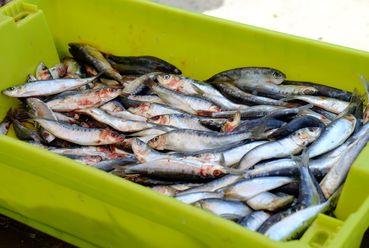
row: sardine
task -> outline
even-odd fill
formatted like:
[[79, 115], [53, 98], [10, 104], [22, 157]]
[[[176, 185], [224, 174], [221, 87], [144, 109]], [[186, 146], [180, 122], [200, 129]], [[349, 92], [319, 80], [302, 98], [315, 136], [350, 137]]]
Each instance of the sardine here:
[[170, 106], [176, 108], [181, 109], [181, 110], [191, 114], [204, 115], [208, 115], [213, 112], [218, 112], [222, 109], [210, 101], [204, 98], [196, 96], [185, 95], [154, 84], [150, 86], [151, 90], [157, 94], [160, 98]]
[[220, 72], [211, 77], [205, 82], [231, 82], [239, 80], [242, 80], [246, 82], [251, 82], [261, 84], [265, 83], [280, 84], [286, 79], [286, 75], [280, 71], [272, 68], [260, 67], [244, 67], [240, 68], [237, 68]]
[[321, 134], [318, 139], [311, 144], [307, 149], [307, 153], [310, 158], [320, 155], [332, 150], [345, 142], [351, 135], [355, 129], [356, 122], [356, 118], [352, 115], [348, 115], [335, 120], [335, 121], [331, 122]]
[[244, 155], [239, 164], [239, 168], [245, 170], [250, 168], [260, 161], [273, 158], [280, 158], [291, 155], [296, 154], [302, 151], [307, 145], [311, 143], [319, 137], [321, 130], [322, 129], [314, 127], [316, 128], [304, 128], [297, 131], [283, 139], [276, 141], [272, 141], [256, 147]]
[[252, 210], [243, 203], [241, 202], [224, 200], [220, 199], [205, 199], [194, 203], [193, 205], [208, 211], [223, 218], [231, 220], [238, 220], [252, 212]]
[[286, 184], [293, 182], [296, 179], [289, 177], [263, 177], [259, 178], [249, 179], [244, 179], [233, 184], [220, 189], [216, 192], [223, 192], [226, 199], [242, 201], [246, 201], [261, 193], [274, 189]]
[[55, 136], [59, 138], [76, 144], [83, 145], [100, 145], [113, 144], [121, 142], [124, 140], [124, 136], [117, 133], [111, 130], [105, 129], [90, 128], [86, 128], [78, 126], [45, 119], [36, 118], [35, 121], [41, 125], [45, 129], [51, 133]]
[[154, 103], [165, 104], [163, 100], [158, 96], [153, 94], [149, 95], [131, 95], [127, 96], [128, 99], [136, 101], [140, 101]]
[[314, 82], [310, 82], [294, 81], [286, 80], [282, 83], [285, 83], [291, 85], [296, 85], [311, 86], [317, 89], [318, 90], [317, 94], [323, 96], [334, 98], [344, 101], [350, 101], [352, 94], [351, 92], [346, 91], [329, 86], [320, 84]]
[[214, 84], [214, 85], [219, 91], [228, 97], [232, 100], [241, 104], [246, 104], [246, 105], [250, 104], [255, 105], [267, 105], [286, 106], [286, 107], [290, 105], [290, 104], [283, 101], [277, 100], [271, 98], [260, 96], [254, 95], [241, 90], [231, 83], [225, 82], [218, 82]]
[[193, 163], [193, 161], [180, 160], [176, 159], [157, 159], [159, 160], [152, 161], [145, 163], [132, 166], [127, 168], [125, 172], [129, 174], [133, 174], [137, 173], [154, 177], [162, 178], [181, 179], [183, 180], [188, 179], [196, 179], [217, 178], [225, 174], [227, 174], [227, 170], [223, 167], [215, 164]]
[[76, 112], [86, 114], [90, 116], [96, 120], [102, 123], [104, 123], [113, 128], [119, 131], [124, 132], [135, 132], [150, 128], [154, 125], [146, 122], [127, 120], [116, 117], [105, 112], [105, 111], [98, 108], [88, 108], [90, 109], [85, 109], [79, 110]]
[[251, 137], [251, 133], [247, 132], [229, 133], [220, 133], [204, 131], [200, 131], [184, 129], [174, 130], [164, 134], [162, 134], [149, 141], [148, 144], [155, 149], [160, 150], [165, 150], [163, 149], [178, 151], [195, 151], [213, 148], [217, 148], [229, 144], [234, 143], [238, 141], [245, 140]]
[[182, 191], [181, 194], [189, 193], [202, 192], [213, 192], [219, 189], [223, 188], [236, 182], [242, 179], [242, 176], [240, 175], [234, 175], [230, 174], [220, 178], [204, 184]]
[[103, 87], [105, 88], [86, 90], [74, 93], [69, 94], [65, 96], [56, 97], [45, 104], [54, 111], [62, 112], [66, 112], [75, 110], [88, 108], [97, 107], [115, 98], [120, 95], [121, 89]]
[[179, 114], [184, 113], [184, 112], [178, 109], [169, 107], [169, 106], [162, 104], [146, 102], [134, 101], [128, 99], [123, 97], [124, 98], [121, 98], [123, 103], [129, 112], [133, 113], [134, 114], [142, 116], [146, 118], [150, 118], [154, 116], [160, 115], [171, 114]]
[[323, 122], [320, 120], [314, 117], [310, 116], [302, 116], [296, 118], [292, 120], [288, 123], [279, 128], [270, 135], [269, 134], [268, 138], [281, 138], [287, 136], [296, 131], [302, 128], [307, 127], [318, 127], [324, 130], [325, 126]]
[[345, 111], [349, 104], [349, 102], [344, 101], [332, 98], [320, 96], [291, 96], [293, 97], [289, 97], [285, 100], [299, 100], [304, 101], [313, 105], [331, 112], [336, 114], [340, 114], [341, 112]]
[[198, 192], [194, 193], [191, 193], [183, 194], [176, 196], [175, 195], [175, 199], [187, 204], [191, 204], [204, 199], [210, 199], [208, 198], [217, 199], [221, 199], [223, 196], [223, 194], [219, 192]]
[[69, 43], [69, 51], [73, 56], [74, 57], [86, 63], [95, 67], [98, 72], [102, 72], [103, 73], [107, 76], [112, 78], [120, 82], [121, 82], [122, 78], [122, 76], [114, 69], [112, 67], [109, 62], [105, 59], [101, 52], [94, 47], [91, 46], [86, 44], [73, 43]]
[[244, 227], [250, 230], [255, 231], [270, 217], [270, 214], [266, 212], [262, 211], [255, 211], [242, 218], [238, 223], [239, 224]]
[[2, 91], [2, 93], [8, 96], [13, 97], [25, 97], [44, 96], [53, 95], [62, 92], [70, 90], [76, 89], [86, 84], [95, 80], [100, 75], [88, 78], [78, 79], [80, 78], [73, 78], [53, 79], [49, 80], [35, 81], [24, 84], [17, 86], [10, 87]]
[[195, 116], [190, 115], [186, 114], [170, 114], [166, 115], [160, 115], [152, 117], [147, 121], [156, 124], [172, 126], [183, 129], [190, 129], [204, 131], [211, 131], [211, 130], [207, 128], [200, 123], [200, 119]]
[[160, 159], [170, 158], [175, 159], [196, 160], [204, 162], [213, 163], [224, 164], [224, 159], [223, 154], [219, 153], [202, 153], [198, 155], [196, 154], [192, 155], [191, 153], [190, 155], [175, 153], [161, 153], [153, 149], [144, 142], [138, 139], [133, 139], [131, 146], [133, 151], [138, 160], [143, 163]]
[[12, 111], [13, 110], [9, 109], [2, 121], [0, 123], [0, 135], [6, 135], [10, 127], [11, 123], [11, 115]]
[[258, 210], [275, 211], [288, 205], [291, 204], [294, 199], [295, 198], [291, 195], [283, 194], [284, 193], [275, 194], [268, 192], [264, 192], [257, 195], [246, 201], [247, 205], [253, 209]]
[[121, 56], [107, 55], [107, 60], [111, 63], [113, 67], [121, 73], [130, 75], [134, 74], [135, 75], [139, 75], [146, 74], [150, 72], [160, 72], [177, 74], [181, 74], [181, 71], [176, 67], [168, 62], [156, 57], [150, 56]]
[[334, 166], [327, 174], [320, 183], [321, 188], [326, 198], [330, 197], [341, 185], [344, 181], [348, 173], [350, 168], [361, 151], [366, 145], [369, 140], [369, 124], [367, 123], [344, 144], [348, 145], [347, 147], [340, 157], [340, 159]]

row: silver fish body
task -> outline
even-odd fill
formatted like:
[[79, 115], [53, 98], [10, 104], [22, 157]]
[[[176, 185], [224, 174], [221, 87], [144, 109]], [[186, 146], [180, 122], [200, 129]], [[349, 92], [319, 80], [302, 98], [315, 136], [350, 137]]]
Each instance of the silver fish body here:
[[223, 194], [219, 192], [198, 192], [194, 193], [191, 193], [183, 194], [176, 196], [175, 195], [175, 199], [187, 204], [191, 204], [204, 199], [211, 199], [209, 198], [217, 199], [221, 199], [223, 196]]
[[255, 210], [275, 211], [288, 205], [291, 204], [294, 199], [294, 196], [281, 193], [277, 194], [275, 194], [268, 192], [263, 192], [259, 194], [246, 201], [247, 205]]
[[103, 88], [95, 89], [72, 93], [64, 96], [54, 98], [46, 103], [48, 107], [49, 107], [54, 111], [62, 112], [66, 112], [75, 110], [88, 108], [97, 107], [119, 96], [121, 91], [120, 89], [103, 87]]
[[292, 154], [296, 154], [303, 150], [306, 146], [318, 138], [320, 134], [320, 128], [303, 128], [284, 138], [280, 140], [276, 141], [269, 142], [262, 145], [256, 147], [244, 155], [240, 163], [239, 168], [245, 170], [250, 168], [260, 161], [273, 158], [281, 158]]
[[164, 149], [178, 151], [195, 151], [207, 149], [212, 148], [216, 148], [239, 141], [247, 139], [251, 137], [251, 133], [246, 132], [238, 133], [229, 133], [221, 134], [213, 132], [190, 130], [182, 129], [184, 130], [174, 130], [164, 134], [158, 136], [148, 142], [149, 145], [154, 148], [160, 150]]
[[238, 223], [239, 224], [244, 227], [250, 230], [255, 231], [270, 217], [270, 214], [266, 212], [262, 211], [255, 211], [241, 219]]
[[15, 86], [5, 89], [2, 93], [8, 96], [15, 97], [26, 97], [45, 96], [57, 94], [66, 91], [76, 89], [95, 80], [98, 77], [94, 77], [86, 78], [82, 79], [74, 78], [54, 79], [48, 80], [35, 81], [24, 84], [23, 85]]
[[35, 121], [48, 131], [58, 138], [77, 144], [82, 145], [100, 145], [113, 144], [121, 142], [124, 140], [124, 137], [115, 132], [106, 129], [84, 128], [79, 126], [75, 126], [50, 120], [36, 118]]
[[335, 120], [330, 123], [325, 129], [317, 140], [311, 144], [307, 150], [307, 152], [310, 158], [320, 155], [332, 150], [345, 142], [351, 135], [354, 132], [356, 124], [356, 118], [352, 115], [348, 115]]
[[249, 179], [244, 179], [226, 187], [219, 190], [223, 192], [226, 199], [244, 201], [246, 201], [261, 193], [274, 189], [294, 181], [294, 179], [289, 177], [263, 177], [259, 178]]
[[219, 199], [206, 199], [195, 202], [194, 205], [226, 219], [233, 220], [237, 220], [251, 213], [252, 210], [243, 203], [241, 202], [231, 201]]

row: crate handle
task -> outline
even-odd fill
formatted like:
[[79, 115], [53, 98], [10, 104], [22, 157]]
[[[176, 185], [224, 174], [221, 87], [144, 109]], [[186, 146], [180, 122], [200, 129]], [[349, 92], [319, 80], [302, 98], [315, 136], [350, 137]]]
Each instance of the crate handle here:
[[29, 16], [37, 12], [39, 8], [35, 5], [27, 3], [25, 3], [21, 0], [15, 0], [11, 2], [10, 2], [1, 8], [0, 9], [0, 13], [2, 16], [9, 17], [7, 18], [0, 18], [0, 23], [2, 19], [6, 20], [7, 19], [10, 17], [16, 24], [21, 24], [23, 20], [24, 20]]

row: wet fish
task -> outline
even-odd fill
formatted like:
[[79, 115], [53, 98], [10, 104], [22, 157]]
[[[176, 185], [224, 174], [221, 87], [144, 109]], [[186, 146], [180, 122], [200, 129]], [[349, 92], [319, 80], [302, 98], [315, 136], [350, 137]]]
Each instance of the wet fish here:
[[53, 110], [53, 111], [64, 112], [88, 108], [97, 107], [119, 96], [121, 92], [121, 89], [112, 88], [104, 87], [104, 88], [88, 90], [81, 91], [58, 97], [46, 102], [47, 106]]
[[348, 107], [349, 103], [350, 102], [343, 101], [333, 98], [326, 97], [320, 96], [293, 96], [286, 99], [287, 100], [299, 100], [304, 101], [318, 107], [336, 114], [339, 114], [344, 111]]
[[294, 196], [281, 193], [275, 194], [268, 192], [264, 192], [257, 195], [246, 201], [247, 205], [253, 209], [258, 210], [275, 211], [288, 205], [291, 204], [294, 199]]
[[176, 196], [175, 195], [175, 199], [187, 204], [191, 204], [204, 199], [211, 199], [209, 198], [216, 199], [221, 199], [223, 196], [223, 194], [218, 192], [198, 192], [194, 193], [191, 193], [183, 194]]
[[161, 153], [153, 149], [144, 142], [138, 139], [134, 139], [131, 146], [134, 153], [138, 160], [142, 163], [152, 161], [159, 159], [171, 158], [175, 159], [196, 160], [204, 162], [213, 163], [224, 164], [224, 159], [223, 154], [219, 153], [206, 153], [206, 152], [199, 154], [189, 154], [189, 155], [177, 153]]
[[205, 82], [231, 82], [241, 80], [245, 82], [249, 82], [261, 84], [265, 83], [280, 84], [285, 80], [286, 76], [283, 72], [272, 68], [262, 67], [243, 67], [241, 68], [237, 68], [220, 72], [210, 78]]
[[223, 188], [236, 182], [242, 179], [242, 176], [240, 175], [234, 175], [230, 174], [220, 178], [204, 184], [182, 191], [181, 194], [189, 193], [202, 192], [213, 192], [219, 189]]
[[249, 107], [247, 105], [243, 105], [237, 104], [231, 101], [221, 94], [217, 89], [213, 88], [210, 84], [198, 81], [193, 79], [178, 75], [164, 74], [166, 75], [159, 75], [157, 78], [160, 84], [166, 88], [179, 92], [190, 95], [199, 95], [211, 101], [223, 109], [228, 110], [245, 109]]
[[231, 201], [219, 199], [203, 199], [205, 200], [201, 200], [194, 203], [194, 206], [201, 208], [221, 217], [226, 219], [233, 220], [238, 220], [243, 217], [251, 213], [253, 211], [243, 203], [241, 202]]
[[155, 186], [151, 188], [153, 190], [162, 194], [169, 196], [175, 196], [175, 195], [177, 191], [177, 190], [170, 186], [164, 185], [157, 185], [159, 186]]
[[261, 177], [259, 178], [249, 179], [245, 179], [241, 180], [223, 188], [220, 189], [216, 192], [223, 192], [225, 198], [230, 200], [247, 201], [252, 198], [259, 194], [279, 187], [292, 182], [296, 179], [289, 177]]
[[316, 141], [315, 141], [308, 147], [307, 152], [310, 158], [320, 155], [332, 150], [345, 142], [350, 135], [352, 134], [355, 129], [356, 122], [356, 118], [352, 115], [348, 115], [341, 118], [337, 119], [329, 124]]
[[82, 127], [59, 122], [51, 120], [36, 118], [35, 121], [48, 131], [58, 138], [77, 144], [82, 145], [100, 145], [113, 144], [121, 142], [124, 140], [124, 136], [117, 133], [113, 131], [107, 129], [87, 128]]
[[13, 128], [18, 139], [23, 140], [31, 140], [37, 142], [35, 143], [39, 143], [41, 142], [41, 138], [37, 132], [25, 126], [20, 122], [17, 120], [13, 118], [12, 119]]
[[153, 161], [128, 167], [125, 172], [130, 174], [135, 173], [161, 178], [182, 179], [182, 180], [186, 179], [190, 180], [195, 179], [217, 178], [228, 173], [224, 167], [214, 164], [194, 163], [190, 161], [174, 159], [159, 159]]
[[160, 72], [177, 74], [181, 74], [181, 71], [176, 67], [168, 62], [156, 57], [152, 56], [121, 56], [107, 55], [106, 58], [111, 63], [113, 67], [121, 73], [124, 74], [133, 75], [131, 74], [137, 75], [146, 74], [150, 72]]
[[255, 211], [242, 218], [238, 223], [239, 224], [244, 227], [250, 230], [255, 231], [270, 217], [270, 214], [266, 212], [262, 211]]
[[296, 85], [311, 86], [317, 89], [318, 91], [318, 95], [334, 98], [344, 101], [350, 101], [352, 94], [351, 92], [346, 91], [329, 86], [320, 84], [314, 82], [310, 82], [294, 81], [286, 80], [282, 83], [285, 83], [291, 85]]
[[241, 89], [237, 88], [234, 84], [226, 82], [218, 82], [213, 85], [219, 90], [219, 91], [232, 100], [241, 104], [246, 104], [246, 105], [250, 104], [255, 105], [267, 105], [286, 106], [286, 107], [291, 105], [287, 103], [286, 102], [266, 97], [254, 95], [241, 90]]
[[234, 131], [250, 131], [256, 128], [257, 127], [263, 127], [265, 131], [266, 130], [280, 128], [286, 123], [283, 121], [272, 118], [267, 118], [263, 117], [261, 118], [246, 120], [242, 120], [239, 126], [234, 129]]
[[312, 174], [309, 168], [309, 158], [307, 152], [304, 151], [300, 157], [293, 157], [293, 158], [298, 166], [300, 178], [299, 189], [299, 195], [297, 203], [301, 206], [308, 207], [320, 204], [326, 201], [326, 200], [322, 193], [319, 185], [315, 178]]
[[273, 240], [283, 241], [286, 240], [290, 240], [294, 238], [299, 236], [299, 234], [305, 230], [315, 219], [318, 215], [320, 213], [328, 211], [331, 207], [331, 201], [329, 200], [321, 204], [312, 206], [296, 212], [284, 218], [280, 221], [271, 226], [265, 233], [266, 236]]
[[183, 129], [190, 129], [204, 131], [212, 131], [208, 128], [207, 128], [200, 123], [200, 119], [195, 116], [190, 115], [186, 114], [168, 114], [166, 115], [158, 115], [150, 118], [148, 121], [149, 122], [162, 125], [167, 125], [172, 126]]
[[42, 62], [37, 66], [35, 75], [36, 75], [37, 80], [48, 80], [53, 79], [53, 78], [47, 66]]
[[127, 96], [128, 99], [136, 101], [147, 102], [154, 103], [165, 104], [163, 100], [158, 96], [153, 94], [149, 95], [131, 95]]
[[124, 83], [124, 87], [125, 86], [122, 93], [124, 95], [136, 95], [143, 92], [147, 86], [146, 87], [145, 83], [151, 82], [161, 73], [159, 72], [153, 72], [146, 74], [136, 78], [135, 79], [128, 82]]
[[2, 91], [2, 93], [8, 96], [13, 97], [19, 97], [17, 98], [23, 97], [46, 96], [53, 95], [59, 93], [70, 90], [76, 89], [90, 82], [93, 82], [100, 75], [92, 77], [83, 79], [75, 78], [71, 78], [55, 79], [47, 80], [35, 81], [20, 85], [16, 86], [10, 87]]
[[284, 138], [280, 140], [268, 142], [253, 149], [248, 152], [244, 156], [240, 161], [239, 168], [245, 170], [250, 168], [260, 161], [273, 158], [280, 158], [291, 155], [296, 154], [302, 151], [307, 145], [311, 143], [318, 138], [321, 132], [321, 128], [303, 128]]
[[52, 147], [48, 149], [48, 150], [58, 154], [76, 155], [81, 156], [98, 156], [102, 158], [103, 159], [109, 159], [124, 158], [128, 157], [133, 159], [134, 158], [135, 158], [133, 154], [127, 153], [119, 153], [111, 150], [105, 147], [97, 146], [82, 146], [84, 147], [68, 148], [58, 148]]
[[112, 67], [109, 62], [105, 59], [101, 52], [94, 47], [91, 46], [86, 44], [76, 43], [69, 43], [69, 51], [73, 56], [74, 57], [90, 65], [94, 66], [94, 67], [98, 72], [102, 72], [103, 73], [107, 76], [112, 78], [120, 82], [121, 82], [122, 78], [122, 76], [114, 69]]
[[174, 130], [164, 134], [159, 135], [148, 142], [151, 147], [158, 150], [165, 150], [163, 149], [178, 151], [195, 151], [207, 149], [212, 148], [216, 148], [239, 141], [248, 139], [251, 137], [251, 133], [246, 132], [234, 133], [224, 133], [222, 134], [214, 132], [200, 131], [184, 129]]
[[12, 111], [13, 110], [9, 109], [4, 118], [0, 123], [0, 135], [6, 135], [10, 127], [11, 123], [11, 115]]
[[123, 102], [127, 108], [128, 111], [134, 114], [142, 116], [146, 118], [150, 118], [154, 116], [160, 115], [171, 114], [179, 114], [183, 113], [183, 111], [168, 106], [163, 104], [145, 102], [135, 101], [130, 100], [126, 98], [121, 98]]
[[307, 127], [318, 127], [324, 130], [325, 126], [323, 122], [320, 120], [312, 116], [302, 116], [296, 118], [292, 120], [288, 123], [279, 128], [271, 134], [268, 138], [281, 138], [287, 136], [296, 131], [302, 128]]
[[102, 110], [98, 108], [88, 108], [90, 109], [85, 109], [79, 110], [76, 112], [86, 114], [90, 116], [96, 120], [102, 123], [104, 123], [113, 128], [119, 131], [124, 132], [133, 132], [140, 131], [145, 129], [150, 128], [154, 125], [146, 122], [127, 120], [119, 118], [115, 116], [109, 114], [103, 110]]
[[84, 74], [81, 65], [76, 61], [72, 58], [67, 57], [65, 58], [64, 58], [62, 62], [63, 62], [65, 69], [65, 77], [70, 78], [83, 78], [84, 76]]
[[339, 160], [327, 174], [320, 183], [320, 186], [326, 198], [327, 198], [334, 194], [344, 181], [348, 173], [350, 168], [357, 157], [361, 151], [366, 145], [369, 140], [369, 124], [367, 123], [344, 144], [348, 145]]
[[208, 115], [213, 112], [218, 112], [222, 109], [210, 101], [204, 98], [199, 97], [195, 96], [185, 95], [165, 88], [158, 85], [150, 85], [151, 90], [157, 94], [162, 100], [170, 106], [176, 108], [181, 109], [181, 110], [191, 114], [204, 115]]

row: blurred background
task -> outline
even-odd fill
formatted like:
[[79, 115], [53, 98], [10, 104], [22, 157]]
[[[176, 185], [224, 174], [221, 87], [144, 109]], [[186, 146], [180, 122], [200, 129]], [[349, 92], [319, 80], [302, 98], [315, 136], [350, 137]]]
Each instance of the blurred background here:
[[181, 8], [188, 10], [243, 23], [278, 31], [336, 44], [357, 49], [369, 51], [369, 0], [311, 0], [307, 1], [295, 0], [199, 0], [153, 0], [156, 2]]

